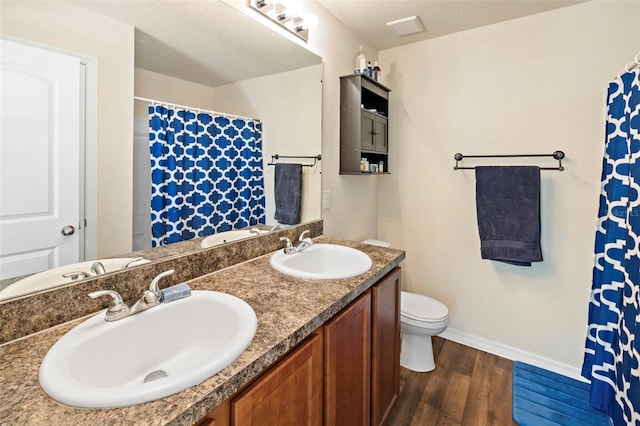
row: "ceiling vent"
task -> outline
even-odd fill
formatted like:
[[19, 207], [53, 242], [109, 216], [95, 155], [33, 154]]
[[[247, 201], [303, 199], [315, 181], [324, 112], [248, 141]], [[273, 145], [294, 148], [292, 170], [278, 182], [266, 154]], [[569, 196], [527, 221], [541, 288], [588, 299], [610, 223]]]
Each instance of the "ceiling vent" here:
[[386, 23], [387, 26], [399, 37], [424, 31], [424, 27], [419, 17], [417, 16], [412, 16], [410, 17], [404, 18]]

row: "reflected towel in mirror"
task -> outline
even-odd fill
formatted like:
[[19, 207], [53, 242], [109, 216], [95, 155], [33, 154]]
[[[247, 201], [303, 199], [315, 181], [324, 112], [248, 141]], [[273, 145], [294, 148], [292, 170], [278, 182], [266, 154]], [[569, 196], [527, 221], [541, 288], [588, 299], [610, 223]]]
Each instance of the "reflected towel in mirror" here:
[[301, 215], [302, 172], [302, 164], [278, 163], [275, 166], [275, 182], [274, 186], [275, 198], [275, 212], [274, 219], [281, 224], [292, 225], [300, 223]]

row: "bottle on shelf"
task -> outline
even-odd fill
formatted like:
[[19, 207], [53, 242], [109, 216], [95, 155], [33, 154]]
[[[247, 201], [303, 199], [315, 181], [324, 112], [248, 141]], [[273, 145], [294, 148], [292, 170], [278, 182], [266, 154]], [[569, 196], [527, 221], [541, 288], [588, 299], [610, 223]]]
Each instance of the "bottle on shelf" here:
[[359, 46], [359, 49], [357, 54], [355, 58], [355, 69], [354, 73], [357, 74], [366, 74], [367, 70], [367, 56], [364, 50], [364, 46]]
[[368, 61], [367, 71], [366, 75], [370, 78], [373, 78], [373, 69], [371, 63], [371, 61]]
[[373, 77], [372, 77], [375, 81], [380, 82], [381, 80], [381, 69], [379, 66], [378, 61], [376, 61], [374, 62], [373, 73]]

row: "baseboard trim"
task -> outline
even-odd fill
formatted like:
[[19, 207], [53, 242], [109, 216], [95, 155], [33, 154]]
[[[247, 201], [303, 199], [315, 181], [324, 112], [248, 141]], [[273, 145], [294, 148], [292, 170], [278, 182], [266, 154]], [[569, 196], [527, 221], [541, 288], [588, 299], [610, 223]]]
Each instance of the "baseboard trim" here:
[[580, 370], [578, 368], [530, 353], [510, 346], [499, 343], [455, 329], [449, 327], [442, 333], [439, 336], [445, 339], [453, 341], [480, 350], [515, 361], [519, 361], [557, 373], [580, 381], [587, 382], [580, 374]]

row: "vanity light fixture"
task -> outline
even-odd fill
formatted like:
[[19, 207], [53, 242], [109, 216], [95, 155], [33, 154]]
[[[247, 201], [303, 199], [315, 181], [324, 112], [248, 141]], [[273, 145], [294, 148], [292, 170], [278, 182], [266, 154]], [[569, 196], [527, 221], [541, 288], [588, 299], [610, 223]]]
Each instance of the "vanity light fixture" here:
[[249, 6], [282, 27], [291, 32], [305, 41], [308, 41], [308, 37], [309, 29], [317, 25], [318, 20], [316, 16], [312, 14], [303, 17], [300, 9], [300, 3], [296, 0], [249, 0]]
[[399, 37], [412, 34], [417, 33], [424, 31], [424, 27], [419, 17], [417, 16], [413, 16], [404, 18], [389, 22], [385, 24]]

